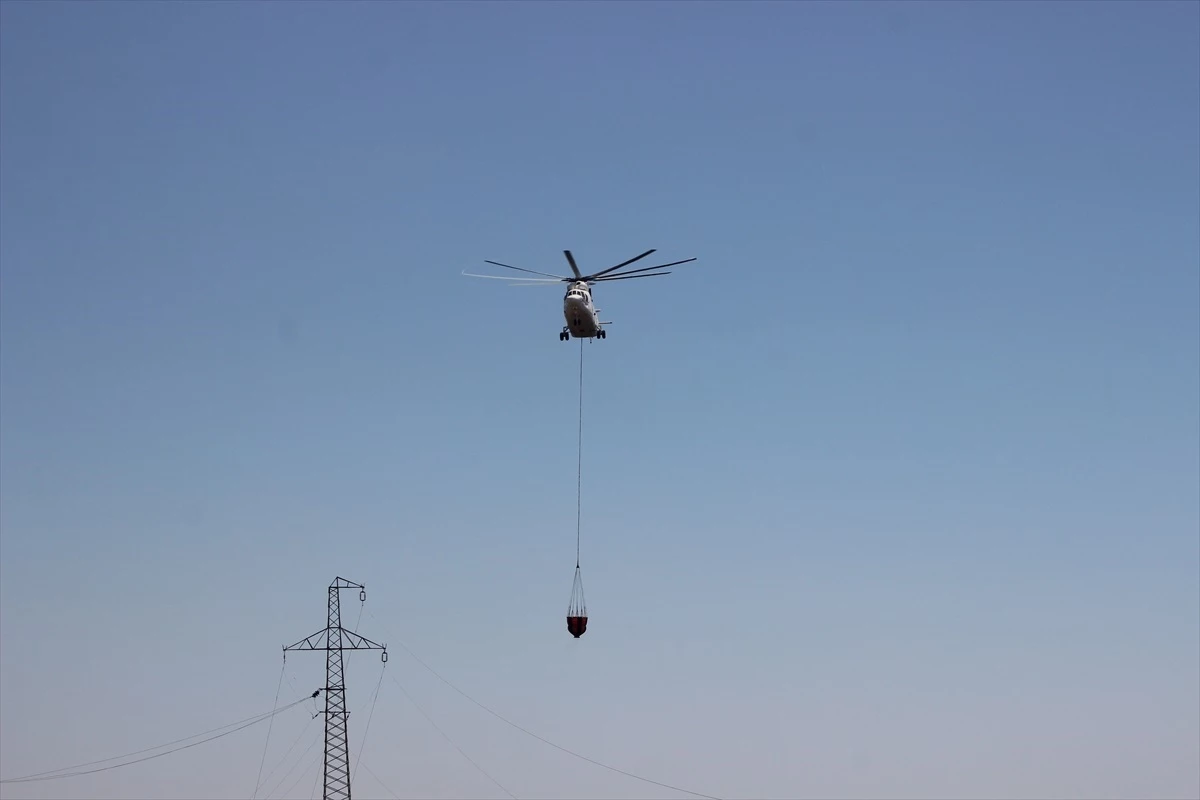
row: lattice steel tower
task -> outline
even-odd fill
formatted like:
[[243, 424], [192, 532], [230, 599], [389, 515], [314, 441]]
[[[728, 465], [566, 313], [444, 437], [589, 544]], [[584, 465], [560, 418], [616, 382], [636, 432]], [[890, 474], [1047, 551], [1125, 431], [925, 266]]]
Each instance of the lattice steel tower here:
[[386, 645], [381, 645], [342, 627], [340, 612], [340, 590], [358, 588], [360, 592], [360, 601], [365, 602], [365, 586], [337, 577], [328, 588], [328, 620], [326, 628], [290, 646], [284, 646], [285, 659], [287, 651], [298, 650], [326, 651], [327, 657], [325, 699], [325, 739], [323, 800], [351, 800], [348, 736], [348, 713], [346, 708], [342, 650], [380, 649], [382, 661], [387, 662]]

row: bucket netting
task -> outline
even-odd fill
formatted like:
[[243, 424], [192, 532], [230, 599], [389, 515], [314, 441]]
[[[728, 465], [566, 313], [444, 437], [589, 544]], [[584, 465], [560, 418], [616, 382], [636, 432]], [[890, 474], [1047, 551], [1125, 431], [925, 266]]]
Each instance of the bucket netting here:
[[579, 638], [586, 630], [588, 619], [580, 568], [577, 564], [567, 616], [567, 629], [575, 638]]

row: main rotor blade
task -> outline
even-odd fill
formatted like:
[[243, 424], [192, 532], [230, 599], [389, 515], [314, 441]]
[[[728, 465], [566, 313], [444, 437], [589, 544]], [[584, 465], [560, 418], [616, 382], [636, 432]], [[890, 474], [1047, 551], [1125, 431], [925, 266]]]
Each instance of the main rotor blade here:
[[564, 250], [563, 252], [567, 259], [576, 279], [579, 279], [583, 277], [577, 266], [573, 256], [570, 250]]
[[659, 275], [667, 275], [672, 273], [668, 271], [669, 272], [658, 272], [642, 274], [630, 274], [618, 276], [610, 276], [598, 278], [594, 278], [591, 282], [603, 282], [617, 280], [639, 278], [649, 277]]
[[543, 285], [549, 285], [560, 284], [568, 279], [560, 278], [548, 279], [517, 279], [511, 276], [498, 276], [469, 273], [464, 271], [462, 274], [465, 276], [492, 279], [504, 280], [508, 281], [521, 280], [529, 282], [530, 284]]
[[553, 275], [548, 273], [544, 273], [500, 263], [495, 261], [485, 260], [485, 263], [487, 263], [515, 270], [526, 272], [533, 274], [555, 278], [559, 280], [566, 280], [560, 276]]
[[605, 276], [607, 278], [615, 277], [617, 275], [631, 275], [638, 273], [647, 272], [690, 262], [697, 260], [696, 258], [691, 258], [685, 260], [674, 262], [653, 267], [646, 267], [628, 271]]
[[598, 277], [613, 272], [631, 264], [655, 252], [655, 249], [651, 249], [627, 261], [594, 274], [590, 277]]

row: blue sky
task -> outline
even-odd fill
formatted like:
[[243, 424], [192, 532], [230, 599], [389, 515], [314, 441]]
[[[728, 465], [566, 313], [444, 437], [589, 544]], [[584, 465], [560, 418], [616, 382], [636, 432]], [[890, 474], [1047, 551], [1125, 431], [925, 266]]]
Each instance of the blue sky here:
[[[325, 588], [338, 574], [369, 587], [360, 631], [390, 645], [385, 674], [375, 653], [348, 655], [352, 751], [364, 746], [356, 797], [503, 797], [407, 702], [400, 686], [481, 766], [517, 797], [683, 797], [596, 768], [519, 734], [465, 701], [404, 654], [403, 643], [465, 692], [543, 737], [620, 768], [720, 797], [1196, 797], [1200, 787], [1200, 7], [1194, 3], [647, 3], [109, 4], [5, 2], [0, 8], [0, 777], [13, 777], [144, 748], [270, 709], [283, 647], [323, 627]], [[615, 264], [653, 246], [664, 261], [698, 257], [664, 280], [596, 287], [611, 335], [586, 347], [582, 566], [592, 623], [577, 642], [563, 622], [574, 566], [577, 343], [559, 343], [561, 291], [462, 278], [491, 259], [562, 274], [569, 247], [587, 270]], [[267, 733], [262, 726], [166, 758], [71, 781], [0, 786], [4, 798], [245, 797], [252, 792]], [[316, 740], [320, 723], [299, 709], [275, 720], [265, 769]], [[320, 656], [288, 658], [281, 703], [324, 684]], [[297, 763], [295, 797], [309, 797], [319, 744]]]

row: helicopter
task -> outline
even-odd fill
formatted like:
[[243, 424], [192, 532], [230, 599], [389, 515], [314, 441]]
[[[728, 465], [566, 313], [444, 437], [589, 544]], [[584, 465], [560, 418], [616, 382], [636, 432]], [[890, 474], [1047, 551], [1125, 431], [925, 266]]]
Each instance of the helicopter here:
[[[567, 283], [568, 287], [563, 301], [563, 313], [566, 324], [559, 333], [560, 342], [571, 338], [584, 339], [606, 338], [605, 326], [613, 323], [601, 321], [599, 316], [601, 309], [595, 307], [591, 287], [600, 282], [665, 275], [671, 273], [655, 271], [698, 260], [692, 258], [651, 267], [646, 267], [620, 272], [624, 268], [655, 252], [654, 248], [617, 265], [588, 275], [581, 274], [571, 250], [563, 251], [574, 276], [563, 277], [487, 260], [485, 263], [545, 277], [524, 279], [509, 285], [520, 286], [544, 286]], [[464, 270], [464, 276], [515, 281], [510, 277], [469, 273]]]

